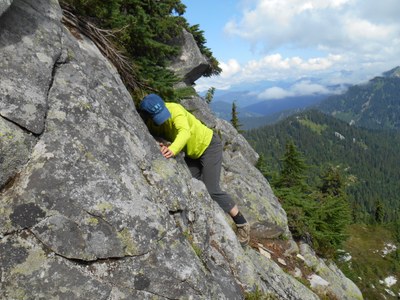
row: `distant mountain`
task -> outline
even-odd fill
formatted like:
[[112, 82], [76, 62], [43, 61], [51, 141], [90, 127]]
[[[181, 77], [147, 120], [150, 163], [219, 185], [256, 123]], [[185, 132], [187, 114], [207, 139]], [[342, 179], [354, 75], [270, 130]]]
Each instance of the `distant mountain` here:
[[400, 67], [396, 67], [380, 76], [374, 78], [365, 84], [355, 85], [349, 88], [346, 93], [339, 95], [329, 97], [318, 105], [317, 108], [322, 111], [351, 124], [362, 127], [374, 129], [400, 129]]
[[349, 192], [354, 207], [358, 207], [356, 213], [364, 217], [368, 214], [373, 214], [377, 201], [382, 201], [386, 207], [387, 218], [393, 220], [396, 210], [400, 209], [400, 171], [398, 167], [400, 163], [400, 133], [386, 130], [372, 130], [351, 126], [345, 122], [315, 110], [310, 110], [290, 117], [273, 125], [250, 130], [244, 133], [247, 140], [251, 143], [258, 153], [264, 154], [271, 173], [277, 172], [280, 166], [279, 164], [284, 152], [285, 146], [288, 140], [293, 140], [300, 152], [304, 155], [306, 162], [310, 167], [308, 171], [309, 178], [314, 182], [318, 181], [317, 174], [321, 174], [320, 170], [328, 165], [340, 165], [354, 181], [349, 188]]
[[303, 111], [309, 109], [307, 108], [296, 108], [298, 109], [293, 109], [281, 111], [270, 115], [258, 117], [257, 116], [249, 117], [240, 117], [240, 121], [242, 125], [241, 129], [246, 130], [248, 130], [268, 125], [271, 125], [280, 121], [281, 121], [294, 114], [299, 113]]
[[[217, 117], [221, 118], [228, 121], [231, 119], [232, 115], [232, 103], [230, 103], [222, 101], [213, 101], [209, 104], [211, 109]], [[250, 111], [245, 108], [239, 107], [237, 107], [238, 115], [238, 116], [240, 120], [248, 118], [254, 118], [262, 116], [261, 114], [258, 114]]]
[[[308, 108], [321, 102], [328, 96], [324, 95], [309, 95], [311, 96], [288, 97], [283, 99], [258, 101], [260, 102], [249, 105], [242, 106], [236, 101], [240, 122], [243, 124], [243, 129], [249, 129], [276, 122], [284, 117]], [[212, 110], [217, 117], [230, 121], [231, 117], [232, 102], [218, 100], [213, 100], [210, 105]], [[246, 103], [242, 97], [237, 99], [242, 99], [241, 104]], [[234, 95], [240, 95], [244, 97], [244, 93], [239, 93]], [[234, 94], [230, 93], [228, 94], [232, 96]], [[251, 102], [254, 100], [250, 100], [247, 102]]]
[[256, 112], [265, 116], [271, 115], [283, 111], [291, 109], [295, 109], [309, 107], [324, 100], [328, 96], [324, 95], [310, 95], [306, 96], [290, 97], [274, 100], [267, 100], [251, 105], [244, 107], [247, 111]]
[[238, 107], [244, 107], [261, 101], [262, 100], [258, 99], [256, 94], [252, 93], [247, 90], [239, 91], [218, 91], [218, 89], [215, 93], [214, 97], [212, 102], [222, 102], [230, 104], [235, 101]]

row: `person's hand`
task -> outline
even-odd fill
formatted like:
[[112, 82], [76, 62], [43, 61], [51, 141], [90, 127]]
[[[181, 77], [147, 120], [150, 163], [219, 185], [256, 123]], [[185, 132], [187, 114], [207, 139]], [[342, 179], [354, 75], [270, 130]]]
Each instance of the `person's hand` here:
[[174, 153], [166, 146], [162, 143], [160, 143], [160, 147], [161, 147], [160, 149], [163, 156], [168, 159], [169, 158], [173, 157], [174, 155]]

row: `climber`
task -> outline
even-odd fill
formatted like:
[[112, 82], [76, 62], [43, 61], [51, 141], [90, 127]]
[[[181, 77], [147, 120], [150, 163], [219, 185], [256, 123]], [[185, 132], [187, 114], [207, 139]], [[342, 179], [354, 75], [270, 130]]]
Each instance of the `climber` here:
[[140, 102], [140, 110], [145, 116], [145, 121], [151, 132], [154, 136], [159, 136], [172, 143], [159, 142], [160, 150], [163, 156], [168, 159], [174, 157], [181, 151], [185, 152], [185, 160], [190, 170], [193, 177], [203, 181], [212, 199], [218, 203], [223, 210], [231, 216], [237, 227], [237, 234], [239, 242], [243, 245], [248, 245], [250, 238], [250, 226], [229, 194], [221, 190], [220, 185], [220, 177], [222, 161], [222, 144], [219, 136], [197, 119], [181, 105], [176, 103], [164, 102], [161, 97], [155, 94], [149, 94]]

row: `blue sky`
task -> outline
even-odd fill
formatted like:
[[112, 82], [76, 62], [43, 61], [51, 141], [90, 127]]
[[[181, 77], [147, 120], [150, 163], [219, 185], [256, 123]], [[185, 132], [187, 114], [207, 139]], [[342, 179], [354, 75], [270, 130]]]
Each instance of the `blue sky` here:
[[320, 94], [331, 92], [333, 86], [361, 83], [390, 69], [400, 65], [400, 0], [217, 0], [181, 0], [187, 7], [185, 16], [190, 24], [199, 24], [204, 31], [208, 46], [220, 63], [223, 70], [220, 76], [199, 79], [196, 83], [196, 89], [200, 92], [214, 86], [219, 90], [244, 89], [249, 86], [262, 86], [263, 81], [269, 83], [255, 92], [260, 100], [274, 99], [297, 95]]

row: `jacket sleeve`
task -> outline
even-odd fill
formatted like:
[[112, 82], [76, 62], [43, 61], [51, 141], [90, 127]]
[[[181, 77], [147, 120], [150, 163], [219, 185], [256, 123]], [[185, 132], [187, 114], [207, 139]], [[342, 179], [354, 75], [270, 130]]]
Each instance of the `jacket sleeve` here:
[[175, 115], [173, 113], [172, 121], [177, 131], [177, 133], [176, 137], [172, 143], [169, 147], [170, 150], [176, 155], [185, 147], [191, 135], [190, 127], [186, 114], [182, 111]]

